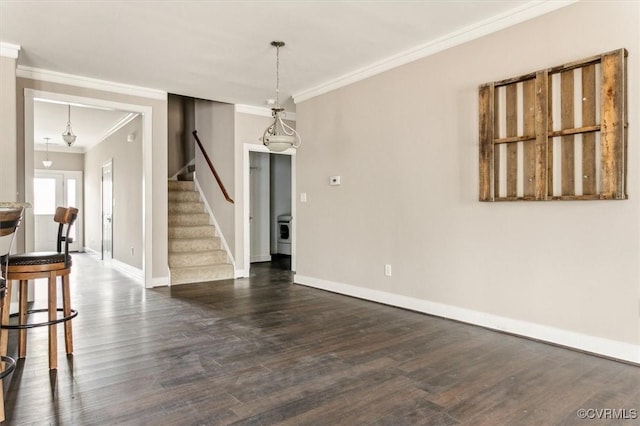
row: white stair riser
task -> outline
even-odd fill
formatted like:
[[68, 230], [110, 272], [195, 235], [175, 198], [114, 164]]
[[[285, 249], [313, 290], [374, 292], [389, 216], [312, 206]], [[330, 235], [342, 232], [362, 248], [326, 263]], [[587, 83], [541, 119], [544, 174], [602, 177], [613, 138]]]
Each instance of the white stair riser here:
[[227, 263], [228, 259], [225, 250], [211, 250], [213, 251], [200, 252], [178, 253], [169, 253], [169, 265], [171, 268], [175, 267], [198, 266], [202, 266], [213, 265], [223, 263]]
[[222, 264], [218, 265], [205, 267], [175, 268], [171, 269], [171, 285], [175, 285], [211, 281], [226, 279], [233, 279], [234, 275], [233, 266], [230, 264]]
[[215, 237], [210, 237], [208, 238], [173, 238], [169, 240], [169, 252], [195, 252], [221, 249], [221, 243], [219, 238]]

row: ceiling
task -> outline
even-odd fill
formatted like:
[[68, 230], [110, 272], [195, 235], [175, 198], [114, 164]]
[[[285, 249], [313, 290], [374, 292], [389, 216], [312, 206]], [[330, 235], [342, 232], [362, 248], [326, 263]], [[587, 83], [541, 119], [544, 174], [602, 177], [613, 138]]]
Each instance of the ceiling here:
[[[285, 0], [221, 1], [152, 0], [144, 1], [100, 0], [35, 1], [25, 0], [0, 0], [0, 41], [21, 46], [17, 65], [149, 88], [192, 97], [268, 108], [267, 100], [275, 97], [275, 48], [269, 45], [273, 39], [287, 42], [280, 52], [280, 99], [287, 110], [296, 110], [292, 97], [360, 72], [374, 65], [419, 52], [428, 46], [452, 44], [451, 40], [462, 39], [494, 30], [568, 4], [566, 0], [540, 1], [523, 0], [389, 1]], [[55, 119], [55, 135], [62, 133], [67, 121]], [[80, 135], [81, 120], [79, 115], [72, 122], [76, 134]], [[37, 138], [50, 130], [35, 133]]]
[[36, 150], [45, 150], [46, 138], [50, 138], [48, 150], [55, 151], [77, 153], [87, 151], [134, 118], [137, 115], [127, 112], [93, 107], [85, 105], [71, 104], [71, 119], [72, 131], [78, 137], [70, 149], [62, 139], [62, 134], [66, 129], [68, 117], [68, 104], [37, 99], [34, 103], [34, 121], [35, 125], [34, 136], [34, 145]]

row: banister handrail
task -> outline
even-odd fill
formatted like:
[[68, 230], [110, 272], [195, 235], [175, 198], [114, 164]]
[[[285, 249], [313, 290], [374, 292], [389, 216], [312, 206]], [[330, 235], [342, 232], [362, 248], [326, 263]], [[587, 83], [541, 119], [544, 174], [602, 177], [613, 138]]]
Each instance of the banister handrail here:
[[220, 188], [226, 200], [234, 205], [234, 201], [230, 197], [226, 189], [214, 167], [197, 134], [197, 130], [194, 130], [192, 133], [204, 157]]

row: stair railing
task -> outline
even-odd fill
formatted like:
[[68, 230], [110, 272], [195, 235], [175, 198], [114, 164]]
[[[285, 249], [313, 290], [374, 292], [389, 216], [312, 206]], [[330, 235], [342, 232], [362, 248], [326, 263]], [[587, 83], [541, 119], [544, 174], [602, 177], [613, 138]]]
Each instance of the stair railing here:
[[235, 203], [230, 197], [216, 170], [211, 161], [198, 136], [196, 129], [192, 133], [212, 173], [215, 178], [218, 185], [223, 194], [224, 198], [229, 202], [233, 204]]

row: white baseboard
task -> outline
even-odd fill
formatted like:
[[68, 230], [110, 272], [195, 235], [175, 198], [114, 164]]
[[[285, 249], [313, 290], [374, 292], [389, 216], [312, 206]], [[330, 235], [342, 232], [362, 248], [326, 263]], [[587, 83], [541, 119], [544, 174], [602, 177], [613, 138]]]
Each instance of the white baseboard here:
[[246, 271], [247, 270], [241, 269], [234, 269], [234, 278], [244, 278], [249, 276]]
[[272, 258], [271, 254], [264, 254], [260, 255], [251, 255], [250, 257], [250, 261], [251, 263], [258, 262], [269, 262], [273, 259]]
[[135, 267], [115, 259], [112, 259], [110, 262], [114, 269], [118, 270], [118, 271], [123, 273], [138, 282], [142, 284], [144, 280], [144, 271]]
[[437, 316], [452, 319], [463, 322], [551, 343], [629, 362], [640, 364], [640, 345], [611, 340], [548, 326], [513, 319], [458, 307], [361, 287], [296, 274], [294, 278], [295, 283], [341, 294]]
[[152, 283], [152, 287], [170, 286], [170, 278], [168, 277], [154, 277], [156, 278], [152, 278], [151, 285]]
[[102, 255], [98, 252], [88, 247], [84, 247], [84, 252], [100, 260], [101, 256]]

